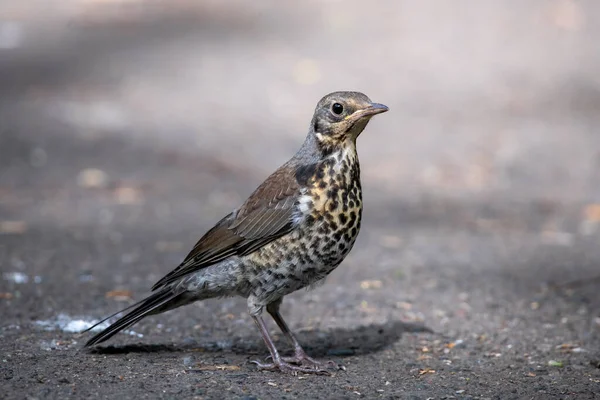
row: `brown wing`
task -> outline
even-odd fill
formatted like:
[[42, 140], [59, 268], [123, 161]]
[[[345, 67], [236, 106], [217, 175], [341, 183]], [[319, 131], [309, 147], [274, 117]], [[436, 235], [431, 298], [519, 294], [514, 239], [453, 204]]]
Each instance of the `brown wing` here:
[[294, 205], [300, 194], [300, 189], [295, 176], [295, 168], [284, 165], [263, 182], [246, 201], [239, 210], [228, 215], [220, 221], [199, 240], [180, 266], [175, 269], [156, 283], [151, 289], [154, 290], [167, 285], [186, 275], [235, 255], [240, 256], [249, 254], [270, 242], [292, 231], [295, 226], [294, 217], [295, 209]]

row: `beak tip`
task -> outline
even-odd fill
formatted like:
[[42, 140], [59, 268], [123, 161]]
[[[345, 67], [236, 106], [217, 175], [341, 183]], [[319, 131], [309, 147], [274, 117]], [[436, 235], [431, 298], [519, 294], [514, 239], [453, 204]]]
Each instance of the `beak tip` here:
[[378, 113], [381, 113], [389, 111], [389, 107], [386, 106], [386, 105], [378, 103], [371, 103], [371, 109], [372, 109]]

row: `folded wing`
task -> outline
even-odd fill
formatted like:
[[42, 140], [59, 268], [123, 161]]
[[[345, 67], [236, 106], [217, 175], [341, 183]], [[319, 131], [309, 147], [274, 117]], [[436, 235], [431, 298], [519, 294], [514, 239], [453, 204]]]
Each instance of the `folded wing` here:
[[283, 166], [274, 173], [254, 191], [239, 210], [232, 212], [220, 221], [199, 240], [180, 266], [175, 269], [160, 280], [151, 289], [155, 290], [168, 285], [189, 274], [224, 260], [232, 256], [241, 256], [249, 254], [272, 241], [292, 231], [296, 225], [297, 201], [300, 195], [300, 187], [295, 176], [295, 169], [288, 166]]

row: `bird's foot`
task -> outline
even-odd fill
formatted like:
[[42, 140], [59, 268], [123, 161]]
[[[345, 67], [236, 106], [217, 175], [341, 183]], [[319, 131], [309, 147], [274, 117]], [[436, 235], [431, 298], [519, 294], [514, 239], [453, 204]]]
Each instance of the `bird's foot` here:
[[272, 371], [279, 370], [280, 372], [289, 373], [293, 375], [297, 375], [299, 373], [311, 374], [324, 375], [332, 375], [328, 370], [321, 367], [320, 363], [312, 364], [312, 366], [294, 365], [282, 359], [271, 363], [265, 364], [258, 361], [252, 361], [252, 363], [256, 364], [260, 370], [270, 370]]
[[[298, 365], [315, 369], [322, 369], [324, 368], [332, 370], [345, 370], [345, 367], [331, 360], [324, 363], [316, 360], [307, 355], [303, 350], [295, 352], [294, 356], [288, 357], [282, 357], [281, 360], [286, 363], [291, 364]], [[269, 355], [265, 360], [273, 359]]]
[[284, 357], [281, 359], [285, 362], [314, 368], [324, 368], [336, 370], [345, 369], [344, 367], [338, 364], [331, 360], [324, 363], [316, 360], [310, 357], [304, 353], [297, 353], [291, 357]]

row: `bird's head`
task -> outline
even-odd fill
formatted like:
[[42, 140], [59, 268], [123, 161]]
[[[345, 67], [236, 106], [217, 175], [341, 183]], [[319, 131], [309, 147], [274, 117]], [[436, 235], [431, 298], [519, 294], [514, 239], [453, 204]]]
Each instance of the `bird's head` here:
[[388, 107], [382, 104], [374, 103], [365, 95], [359, 92], [352, 92], [342, 91], [329, 94], [322, 98], [317, 105], [311, 124], [311, 130], [317, 140], [320, 148], [332, 150], [342, 146], [349, 141], [354, 142], [366, 126], [369, 121], [374, 115], [388, 111]]

